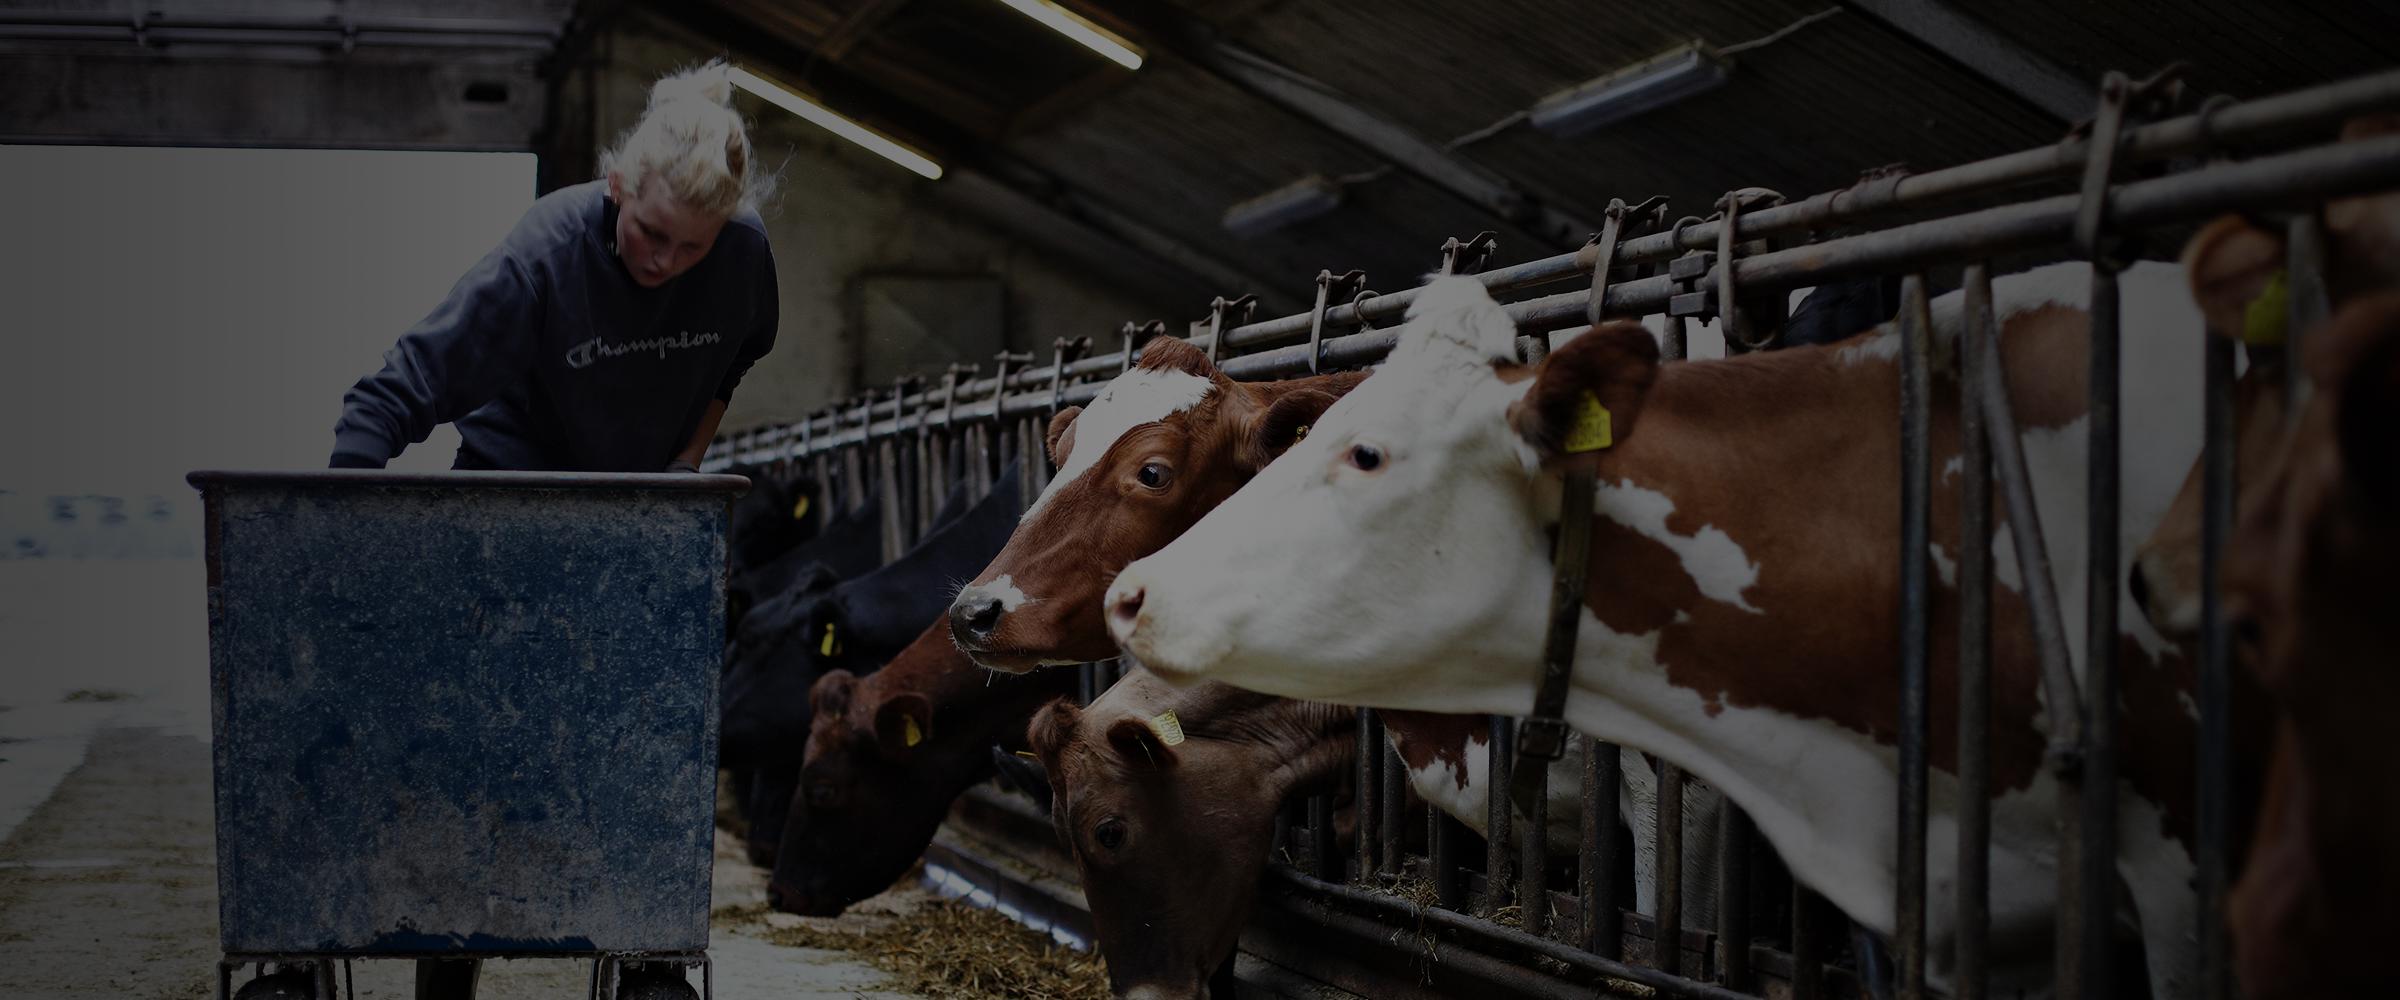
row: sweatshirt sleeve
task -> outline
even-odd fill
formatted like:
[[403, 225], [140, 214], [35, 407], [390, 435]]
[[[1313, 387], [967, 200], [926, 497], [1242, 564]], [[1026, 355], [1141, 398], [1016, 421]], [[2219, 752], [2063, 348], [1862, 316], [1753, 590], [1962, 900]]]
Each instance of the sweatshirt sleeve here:
[[380, 468], [407, 446], [424, 441], [436, 425], [455, 420], [488, 402], [528, 373], [539, 333], [542, 305], [538, 289], [523, 263], [504, 247], [491, 252], [459, 280], [444, 300], [385, 353], [383, 368], [357, 382], [344, 396], [343, 412], [336, 426], [332, 466]]
[[716, 392], [715, 398], [729, 403], [737, 386], [756, 361], [768, 353], [774, 345], [779, 325], [779, 294], [771, 251], [761, 246], [762, 260], [758, 282], [759, 290], [754, 325]]

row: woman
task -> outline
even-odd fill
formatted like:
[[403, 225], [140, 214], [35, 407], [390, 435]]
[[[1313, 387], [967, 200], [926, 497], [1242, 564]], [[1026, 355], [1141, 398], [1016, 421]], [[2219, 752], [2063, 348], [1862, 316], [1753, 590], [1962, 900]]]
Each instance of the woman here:
[[334, 467], [379, 468], [442, 422], [455, 421], [461, 440], [455, 468], [633, 472], [694, 471], [742, 375], [773, 346], [778, 301], [772, 260], [756, 209], [770, 182], [756, 168], [743, 120], [730, 106], [732, 88], [724, 62], [713, 62], [657, 81], [642, 119], [601, 159], [605, 178], [552, 192], [538, 200], [503, 241], [460, 280], [444, 301], [386, 352], [384, 366], [346, 392], [331, 462]]
[[[773, 345], [778, 322], [775, 271], [756, 206], [770, 180], [756, 170], [744, 122], [732, 108], [727, 65], [713, 62], [657, 81], [641, 120], [601, 157], [605, 177], [541, 197], [503, 241], [460, 280], [445, 300], [385, 354], [385, 365], [346, 392], [331, 463], [335, 467], [378, 468], [444, 421], [456, 421], [461, 441], [455, 468], [620, 472], [695, 471], [740, 379]], [[471, 997], [480, 964], [473, 960], [426, 960], [417, 966], [419, 1000]], [[619, 996], [631, 998], [690, 997], [679, 968], [628, 962]]]

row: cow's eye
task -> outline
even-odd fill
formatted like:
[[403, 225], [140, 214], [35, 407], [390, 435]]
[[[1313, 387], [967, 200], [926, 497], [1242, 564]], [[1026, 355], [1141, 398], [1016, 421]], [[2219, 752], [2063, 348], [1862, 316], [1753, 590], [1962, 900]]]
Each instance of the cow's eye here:
[[1126, 825], [1121, 819], [1111, 818], [1101, 822], [1094, 828], [1092, 836], [1095, 843], [1104, 850], [1115, 851], [1122, 847], [1127, 832]]
[[837, 805], [839, 798], [838, 790], [832, 782], [814, 782], [809, 785], [808, 800], [810, 807], [817, 809], [828, 809]]
[[1384, 456], [1380, 449], [1364, 444], [1357, 444], [1350, 449], [1347, 456], [1350, 464], [1362, 471], [1375, 471], [1383, 464]]
[[1147, 462], [1137, 471], [1137, 481], [1146, 488], [1155, 490], [1163, 488], [1172, 478], [1173, 470], [1164, 464], [1157, 462]]

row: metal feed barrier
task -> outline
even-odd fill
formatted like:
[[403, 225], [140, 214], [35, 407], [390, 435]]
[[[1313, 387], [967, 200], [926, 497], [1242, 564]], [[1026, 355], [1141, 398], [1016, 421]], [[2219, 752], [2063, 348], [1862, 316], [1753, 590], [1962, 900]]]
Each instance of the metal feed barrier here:
[[[2063, 798], [2055, 985], [2059, 997], [2112, 997], [2137, 988], [2142, 974], [2112, 960], [2116, 745], [2114, 704], [2117, 571], [2117, 249], [2127, 236], [2197, 223], [2223, 213], [2289, 212], [2289, 330], [2295, 340], [2326, 316], [2323, 200], [2400, 187], [2400, 136], [2326, 142], [2347, 118], [2400, 109], [2400, 71], [2255, 100], [2187, 103], [2172, 72], [2139, 82], [2110, 73], [2091, 124], [2057, 144], [1931, 172], [1873, 171], [1852, 187], [1792, 202], [1760, 188], [1729, 193], [1708, 217], [1671, 218], [1661, 202], [1611, 202], [1604, 231], [1578, 251], [1489, 269], [1490, 234], [1443, 244], [1440, 271], [1473, 274], [1510, 305], [1528, 361], [1549, 349], [1547, 334], [1612, 318], [1665, 314], [1667, 357], [1682, 358], [1686, 322], [1716, 318], [1732, 353], [1770, 346], [1776, 305], [1793, 288], [1864, 275], [1901, 275], [1902, 574], [1899, 903], [1893, 985], [1901, 997], [1925, 997], [1930, 613], [1931, 269], [1955, 267], [1967, 299], [1958, 410], [1963, 447], [1962, 537], [1987, 537], [1995, 482], [2012, 528], [2048, 704], [2047, 766]], [[1565, 734], [1548, 691], [1536, 719], [1494, 723], [1490, 779], [1516, 795], [1494, 794], [1481, 871], [1469, 870], [1465, 828], [1435, 811], [1420, 854], [1407, 848], [1401, 763], [1383, 743], [1375, 712], [1360, 710], [1356, 852], [1336, 851], [1328, 799], [1295, 804], [1278, 832], [1278, 850], [1303, 863], [1272, 866], [1257, 921], [1304, 937], [1414, 956], [1416, 973], [1481, 983], [1492, 994], [1550, 995], [1610, 988], [1688, 998], [1786, 994], [1803, 1000], [1856, 989], [1828, 964], [1840, 941], [1829, 905], [1789, 882], [1738, 809], [1725, 809], [1716, 862], [1721, 890], [1715, 927], [1684, 927], [1677, 860], [1683, 852], [1678, 768], [1661, 766], [1658, 828], [1650, 831], [1663, 873], [1653, 914], [1621, 910], [1620, 874], [1629, 845], [1617, 832], [1618, 747]], [[1062, 406], [1088, 402], [1165, 324], [1124, 324], [1117, 351], [1088, 357], [1089, 339], [1055, 340], [1047, 365], [1003, 354], [992, 375], [955, 365], [932, 386], [908, 381], [796, 421], [718, 439], [711, 468], [738, 461], [812, 472], [861, 503], [874, 476], [888, 513], [907, 510], [920, 531], [941, 488], [958, 475], [990, 477], [994, 458], [1041, 452], [1045, 419]], [[1994, 258], [2093, 261], [2086, 667], [2080, 688], [2069, 667], [2070, 626], [2054, 592], [2014, 418], [2003, 388], [1989, 291]], [[2228, 715], [2229, 639], [2214, 583], [2232, 512], [2232, 344], [2208, 337], [2206, 379], [2204, 602], [2198, 693], [2199, 956], [2203, 998], [2231, 997], [2223, 908], [2233, 827]], [[1251, 321], [1248, 298], [1218, 298], [1186, 334], [1237, 380], [1273, 379], [1378, 363], [1415, 291], [1372, 292], [1361, 274], [1325, 272], [1307, 313]], [[1957, 997], [1987, 995], [1991, 553], [1968, 544], [1961, 551]], [[1586, 745], [1580, 848], [1571, 892], [1553, 886], [1541, 840], [1544, 764], [1565, 737]], [[1545, 673], [1562, 677], [1576, 616], [1556, 615]], [[1422, 907], [1386, 892], [1400, 878], [1430, 882], [1436, 904]], [[1122, 671], [1101, 663], [1083, 668], [1086, 702]], [[1294, 947], [1275, 957], [1306, 968], [1334, 962]], [[1832, 226], [1880, 227], [1814, 243], [1803, 238]], [[886, 551], [895, 555], [911, 533], [893, 516]], [[1045, 462], [1025, 462], [1028, 490], [1043, 486]], [[2137, 163], [2158, 176], [2119, 181]]]

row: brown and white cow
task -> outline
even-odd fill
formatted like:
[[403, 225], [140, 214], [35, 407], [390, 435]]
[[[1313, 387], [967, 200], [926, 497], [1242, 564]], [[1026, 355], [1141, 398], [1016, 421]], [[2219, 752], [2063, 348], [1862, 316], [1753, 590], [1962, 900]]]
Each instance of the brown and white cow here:
[[819, 679], [811, 691], [814, 712], [805, 755], [770, 882], [770, 898], [777, 909], [827, 917], [892, 885], [919, 859], [955, 799], [974, 783], [992, 775], [991, 746], [1018, 744], [1026, 721], [1044, 702], [1072, 691], [1075, 679], [1071, 672], [1053, 671], [1020, 677], [996, 677], [974, 664], [949, 641], [945, 623], [937, 622], [890, 663], [862, 679], [838, 669]]
[[1046, 437], [1058, 474], [1028, 509], [1001, 553], [956, 598], [949, 611], [953, 638], [977, 663], [1006, 672], [1113, 658], [1118, 652], [1104, 630], [1099, 603], [1105, 574], [1165, 544], [1281, 452], [1327, 406], [1366, 377], [1364, 373], [1342, 373], [1273, 382], [1240, 383], [1220, 372], [1196, 346], [1163, 336], [1147, 346], [1136, 366], [1112, 381], [1087, 407], [1069, 407], [1053, 417]]
[[2391, 620], [2400, 603], [2400, 436], [2400, 291], [2352, 300], [2302, 350], [2315, 391], [2300, 408], [2288, 440], [2256, 478], [2229, 547], [2225, 579], [2229, 609], [2253, 626], [2246, 660], [2278, 710], [2267, 789], [2251, 851], [2228, 906], [2239, 980], [2255, 999], [2395, 995], [2400, 977], [2379, 952], [2400, 930], [2400, 785], [2388, 771], [2390, 706], [2400, 702], [2400, 637]]
[[[1427, 285], [1388, 364], [1319, 418], [1309, 436], [1167, 548], [1128, 567], [1110, 588], [1109, 623], [1126, 650], [1166, 677], [1231, 683], [1284, 696], [1425, 710], [1519, 713], [1532, 703], [1551, 577], [1547, 531], [1557, 518], [1563, 462], [1593, 462], [1598, 478], [1591, 574], [1567, 715], [1579, 730], [1681, 763], [1746, 809], [1798, 878], [1872, 930], [1895, 927], [1899, 562], [1897, 332], [1843, 344], [1659, 366], [1655, 341], [1634, 323], [1612, 323], [1568, 340], [1537, 370], [1513, 362], [1515, 325], [1471, 278]], [[2193, 720], [2189, 652], [2162, 639], [2120, 591], [2121, 879], [2142, 926], [2157, 995], [2191, 993]], [[1997, 988], [2046, 979], [2055, 884], [2056, 783], [2043, 769], [2042, 696], [2006, 523], [1990, 538], [1963, 540], [1995, 552], [1992, 941]], [[2005, 366], [2064, 607], [2082, 606], [2087, 268], [2064, 264], [1994, 281]], [[2139, 264], [2121, 277], [2126, 348], [2122, 520], [2126, 538], [2144, 538], [2197, 453], [2196, 317], [2176, 268]], [[1932, 710], [1931, 949], [1941, 981], [1954, 927], [1957, 483], [1955, 410], [1936, 405]], [[1951, 351], [1963, 308], [1954, 294], [1933, 303], [1939, 350]], [[1587, 440], [1605, 419], [1611, 446], [1572, 457], [1562, 450], [1571, 428]], [[1955, 378], [1937, 378], [1936, 399], [1955, 398]]]
[[[1235, 383], [1190, 344], [1164, 337], [1147, 347], [1138, 366], [1117, 378], [1086, 408], [1069, 408], [1053, 420], [1048, 438], [1060, 473], [976, 583], [963, 589], [951, 610], [952, 635], [976, 660], [1003, 672], [1117, 655], [1099, 606], [1108, 582], [1127, 562], [1160, 549], [1241, 486], [1293, 442], [1326, 407], [1361, 383], [1364, 372], [1260, 383]], [[1388, 737], [1410, 766], [1410, 783], [1419, 795], [1483, 834], [1488, 821], [1488, 727], [1484, 716], [1439, 717], [1419, 713], [1389, 720]], [[1684, 916], [1698, 925], [1713, 920], [1716, 901], [1713, 860], [1722, 798], [1697, 781], [1685, 790]], [[1623, 757], [1621, 815], [1635, 834], [1637, 907], [1655, 913], [1655, 776], [1638, 754]], [[1553, 765], [1553, 838], [1563, 852], [1572, 852], [1581, 761], [1570, 757]]]

